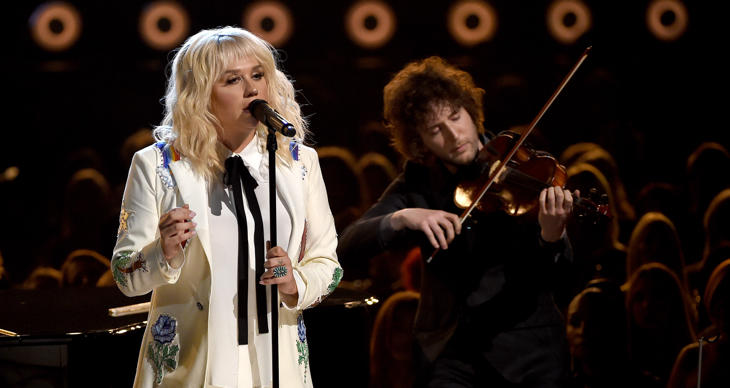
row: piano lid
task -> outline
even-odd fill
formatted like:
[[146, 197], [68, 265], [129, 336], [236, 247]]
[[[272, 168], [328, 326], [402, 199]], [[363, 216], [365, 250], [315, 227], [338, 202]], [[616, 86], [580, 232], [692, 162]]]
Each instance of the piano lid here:
[[110, 317], [108, 308], [123, 306], [150, 301], [150, 294], [137, 297], [126, 297], [115, 287], [91, 288], [67, 288], [32, 290], [13, 289], [0, 291], [0, 330], [0, 339], [6, 338], [14, 333], [20, 336], [42, 337], [87, 334], [112, 333], [147, 321], [147, 313]]

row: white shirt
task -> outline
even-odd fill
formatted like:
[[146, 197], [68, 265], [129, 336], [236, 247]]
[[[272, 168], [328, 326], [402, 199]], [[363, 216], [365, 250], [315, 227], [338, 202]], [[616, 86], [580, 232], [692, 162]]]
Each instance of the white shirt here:
[[[256, 277], [254, 260], [249, 259], [248, 310], [248, 345], [237, 345], [237, 309], [238, 229], [232, 190], [220, 183], [209, 186], [208, 218], [210, 226], [211, 246], [211, 285], [209, 326], [221, 329], [208, 332], [208, 369], [206, 379], [207, 386], [236, 388], [268, 386], [272, 383], [271, 335], [270, 287], [266, 287], [267, 301], [267, 312], [269, 333], [259, 334], [256, 309], [255, 286], [260, 280]], [[268, 156], [260, 152], [258, 135], [239, 154], [252, 176], [258, 183], [255, 192], [262, 215], [265, 241], [270, 241]], [[291, 232], [291, 217], [279, 198], [276, 205], [277, 229], [277, 245], [287, 251]], [[255, 243], [253, 237], [255, 225], [243, 190], [248, 236], [249, 258], [255, 258]], [[303, 290], [303, 280], [294, 272], [298, 290]]]

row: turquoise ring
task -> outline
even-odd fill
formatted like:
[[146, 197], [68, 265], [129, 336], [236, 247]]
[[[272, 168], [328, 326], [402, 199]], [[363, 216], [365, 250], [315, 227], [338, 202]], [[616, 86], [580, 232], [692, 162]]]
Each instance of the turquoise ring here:
[[276, 279], [277, 278], [283, 277], [287, 275], [288, 271], [286, 267], [286, 266], [281, 265], [283, 266], [279, 266], [273, 267], [273, 275]]

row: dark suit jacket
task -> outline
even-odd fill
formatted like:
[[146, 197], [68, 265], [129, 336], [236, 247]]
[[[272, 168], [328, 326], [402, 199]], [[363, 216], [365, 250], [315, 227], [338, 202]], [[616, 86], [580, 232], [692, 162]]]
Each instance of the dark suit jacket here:
[[[421, 298], [414, 328], [416, 337], [425, 355], [432, 361], [438, 357], [457, 330], [480, 348], [483, 355], [508, 381], [519, 381], [530, 366], [542, 358], [550, 358], [564, 352], [564, 336], [562, 316], [552, 300], [551, 291], [553, 283], [560, 282], [561, 267], [570, 263], [570, 247], [566, 240], [550, 244], [539, 239], [539, 227], [535, 216], [511, 217], [501, 211], [488, 214], [475, 213], [462, 225], [462, 232], [447, 249], [437, 253], [431, 263], [424, 265], [421, 284]], [[378, 201], [363, 216], [344, 231], [339, 241], [338, 256], [342, 262], [368, 259], [387, 249], [402, 245], [420, 245], [425, 259], [434, 251], [420, 231], [393, 231], [388, 220], [395, 211], [405, 208], [420, 208], [439, 209], [459, 214], [463, 211], [453, 204], [453, 192], [462, 175], [452, 175], [441, 163], [430, 167], [409, 162], [404, 171], [386, 190]], [[557, 337], [545, 339], [528, 333], [531, 328], [553, 327]], [[538, 357], [525, 357], [526, 349]], [[520, 344], [503, 346], [499, 343]]]

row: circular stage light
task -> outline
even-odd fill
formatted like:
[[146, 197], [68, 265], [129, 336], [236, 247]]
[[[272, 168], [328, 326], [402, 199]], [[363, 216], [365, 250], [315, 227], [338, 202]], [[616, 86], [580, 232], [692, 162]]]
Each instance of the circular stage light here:
[[345, 16], [345, 26], [348, 36], [359, 46], [370, 49], [376, 49], [386, 44], [391, 39], [395, 32], [396, 26], [396, 18], [392, 8], [382, 1], [374, 0], [363, 0], [352, 5]]
[[682, 2], [678, 0], [654, 0], [649, 5], [647, 10], [646, 19], [647, 26], [650, 32], [658, 39], [665, 41], [674, 41], [683, 35], [687, 28], [689, 16], [686, 8]]
[[188, 14], [184, 8], [178, 3], [171, 1], [156, 1], [147, 5], [143, 10], [140, 16], [139, 29], [141, 36], [147, 45], [158, 50], [169, 50], [174, 48], [185, 39], [188, 33], [190, 22]]
[[547, 12], [547, 27], [550, 34], [554, 39], [563, 44], [571, 44], [575, 42], [586, 32], [591, 28], [592, 24], [591, 12], [587, 5], [579, 0], [555, 0], [549, 6]]
[[80, 14], [74, 6], [65, 2], [50, 2], [39, 5], [33, 13], [29, 21], [32, 37], [35, 42], [44, 49], [55, 52], [64, 51], [70, 47], [79, 39], [82, 28], [82, 24]]
[[244, 12], [243, 19], [243, 26], [250, 31], [268, 42], [272, 45], [278, 47], [284, 45], [292, 35], [294, 27], [294, 23], [292, 15], [288, 7], [278, 1], [259, 1], [248, 6]]
[[492, 39], [496, 33], [497, 25], [497, 14], [493, 7], [484, 1], [478, 0], [461, 0], [452, 5], [447, 16], [447, 26], [450, 34], [458, 43], [464, 46], [473, 46]]

